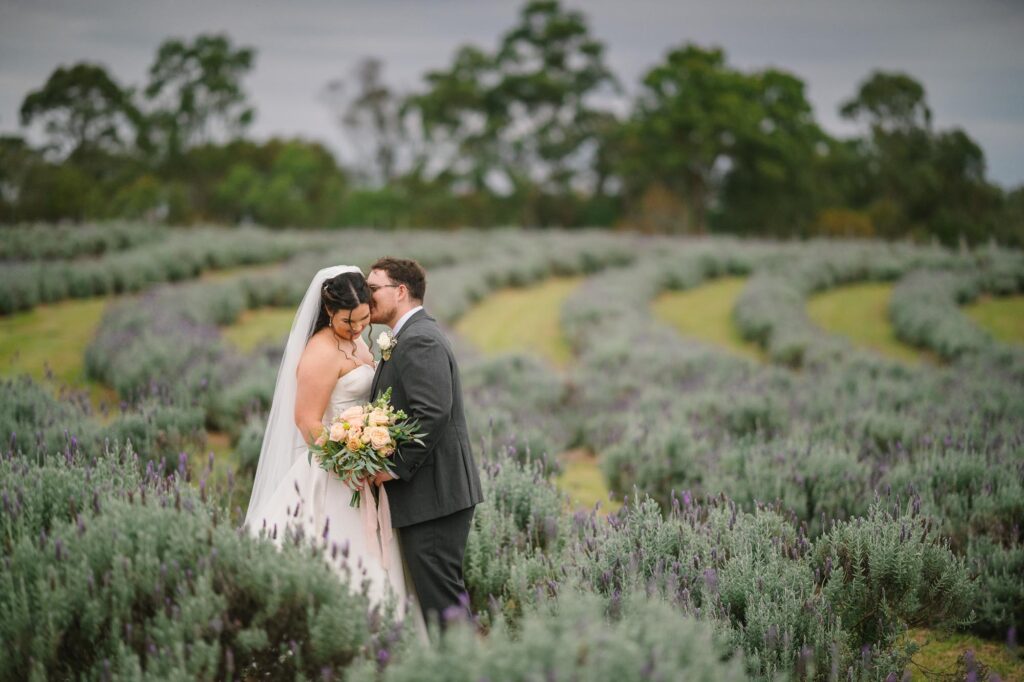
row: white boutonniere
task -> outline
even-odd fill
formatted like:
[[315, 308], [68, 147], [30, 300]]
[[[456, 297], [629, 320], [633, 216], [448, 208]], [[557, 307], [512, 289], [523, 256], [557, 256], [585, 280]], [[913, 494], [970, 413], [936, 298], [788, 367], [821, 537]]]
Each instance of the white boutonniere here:
[[391, 354], [397, 343], [396, 339], [388, 332], [384, 330], [377, 338], [377, 343], [381, 350], [382, 358], [386, 361], [390, 360]]

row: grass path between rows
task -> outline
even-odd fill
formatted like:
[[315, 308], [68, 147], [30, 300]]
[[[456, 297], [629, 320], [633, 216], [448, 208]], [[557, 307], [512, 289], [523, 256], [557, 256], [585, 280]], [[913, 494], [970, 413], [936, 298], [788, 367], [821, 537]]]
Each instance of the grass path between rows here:
[[482, 352], [489, 355], [511, 352], [520, 352], [535, 355], [560, 368], [565, 367], [571, 359], [571, 353], [561, 329], [561, 309], [564, 302], [583, 280], [578, 277], [550, 279], [528, 287], [504, 289], [495, 292], [460, 318], [455, 326], [455, 331]]
[[856, 346], [868, 349], [885, 356], [912, 364], [937, 361], [933, 355], [904, 343], [897, 338], [889, 317], [889, 304], [893, 287], [892, 283], [865, 282], [838, 287], [813, 296], [807, 301], [807, 313], [811, 320], [826, 332], [847, 338]]
[[[527, 287], [500, 290], [489, 296], [466, 313], [455, 325], [455, 331], [486, 356], [514, 352], [537, 356], [559, 370], [566, 368], [571, 360], [570, 347], [561, 330], [561, 311], [563, 303], [583, 281], [581, 277], [551, 278]], [[622, 504], [609, 500], [607, 485], [594, 454], [586, 450], [576, 449], [558, 456], [563, 471], [556, 479], [556, 484], [569, 495], [573, 508], [591, 509], [599, 502], [604, 513], [618, 509]]]
[[262, 344], [274, 344], [283, 349], [295, 315], [294, 307], [282, 308], [269, 307], [243, 311], [234, 324], [220, 329], [225, 340], [242, 352], [250, 352]]
[[110, 297], [97, 297], [40, 305], [31, 310], [0, 318], [0, 376], [29, 375], [38, 381], [57, 387], [63, 385], [88, 391], [92, 404], [97, 407], [103, 402], [115, 407], [119, 402], [115, 392], [108, 387], [86, 378], [84, 366], [84, 351], [93, 338], [108, 304], [114, 299]]
[[745, 286], [746, 277], [722, 277], [687, 290], [662, 292], [652, 303], [652, 312], [657, 319], [675, 328], [682, 336], [692, 338], [716, 346], [734, 354], [758, 361], [766, 361], [766, 356], [760, 347], [743, 339], [732, 319], [732, 313], [737, 299]]
[[1024, 345], [1024, 295], [1017, 295], [1008, 297], [983, 297], [963, 308], [964, 313], [969, 317], [980, 327], [992, 335], [995, 339], [1004, 343]]

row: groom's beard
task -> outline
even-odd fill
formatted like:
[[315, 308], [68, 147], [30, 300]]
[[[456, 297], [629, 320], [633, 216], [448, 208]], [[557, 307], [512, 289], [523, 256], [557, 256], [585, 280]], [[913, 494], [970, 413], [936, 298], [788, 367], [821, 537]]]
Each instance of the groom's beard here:
[[381, 307], [373, 307], [371, 310], [371, 324], [384, 324], [391, 327], [397, 320], [394, 319], [395, 315], [395, 308], [385, 309]]

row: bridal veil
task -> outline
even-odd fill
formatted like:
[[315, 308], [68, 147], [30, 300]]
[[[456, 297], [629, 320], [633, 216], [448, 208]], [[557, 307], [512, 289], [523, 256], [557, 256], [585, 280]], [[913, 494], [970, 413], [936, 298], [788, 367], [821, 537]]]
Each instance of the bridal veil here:
[[263, 439], [252, 491], [245, 519], [245, 524], [259, 524], [261, 510], [271, 498], [277, 486], [286, 475], [297, 457], [306, 457], [308, 446], [295, 422], [295, 410], [297, 386], [296, 374], [299, 360], [312, 333], [321, 305], [321, 289], [325, 281], [343, 273], [362, 271], [356, 266], [338, 265], [319, 270], [311, 282], [296, 312], [280, 365], [267, 424]]

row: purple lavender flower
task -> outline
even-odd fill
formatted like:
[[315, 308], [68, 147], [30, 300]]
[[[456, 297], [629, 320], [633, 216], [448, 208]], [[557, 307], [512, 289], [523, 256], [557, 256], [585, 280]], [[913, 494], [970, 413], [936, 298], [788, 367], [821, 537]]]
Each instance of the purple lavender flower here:
[[715, 569], [709, 568], [704, 571], [704, 578], [707, 589], [716, 594], [718, 590], [718, 578]]

